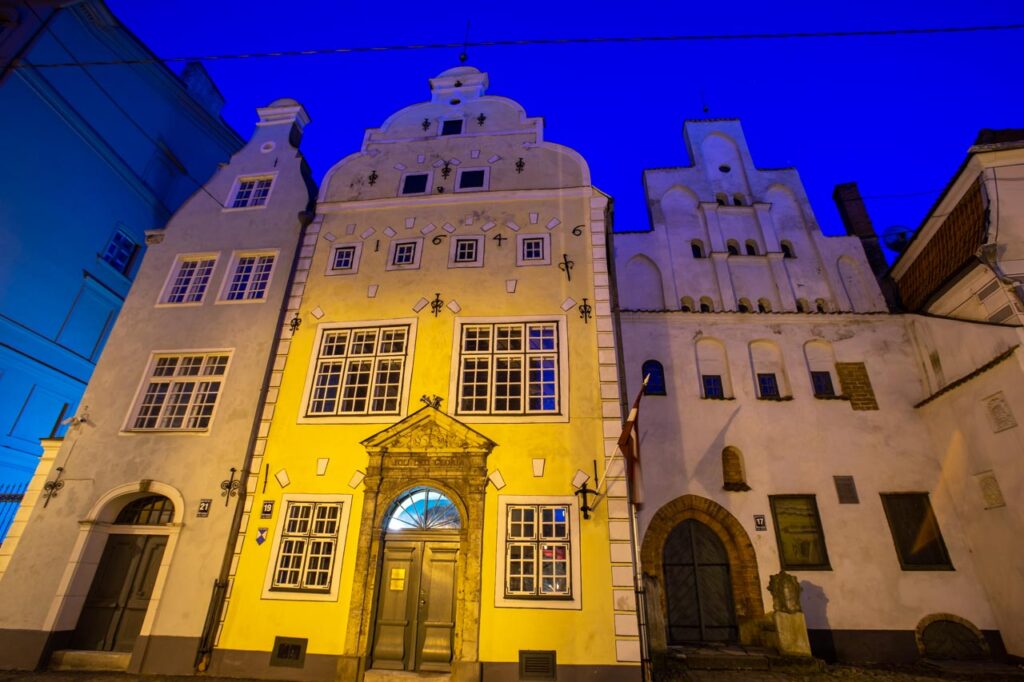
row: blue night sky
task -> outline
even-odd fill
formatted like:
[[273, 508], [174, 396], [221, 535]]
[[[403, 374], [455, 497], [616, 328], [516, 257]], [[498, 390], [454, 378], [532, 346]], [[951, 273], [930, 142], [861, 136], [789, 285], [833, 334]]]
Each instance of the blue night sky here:
[[[852, 38], [471, 48], [468, 64], [490, 73], [490, 93], [521, 101], [529, 114], [545, 117], [547, 139], [575, 148], [590, 162], [594, 185], [615, 197], [617, 230], [647, 229], [641, 169], [689, 164], [680, 129], [687, 118], [739, 117], [756, 165], [764, 168], [797, 166], [824, 232], [843, 231], [831, 195], [834, 184], [857, 180], [878, 230], [918, 225], [981, 128], [1024, 127], [1024, 94], [1019, 70], [1024, 30], [967, 34]], [[114, 13], [161, 57], [340, 47], [460, 42], [471, 20], [470, 40], [838, 31], [1007, 24], [1024, 22], [1024, 3], [1007, 1], [918, 3], [879, 2], [689, 3], [655, 0], [636, 5], [634, 12], [606, 11], [600, 3], [488, 3], [260, 2], [189, 0], [161, 3], [107, 0]], [[458, 64], [458, 49], [214, 61], [205, 64], [227, 100], [223, 117], [246, 138], [254, 128], [255, 108], [283, 96], [302, 101], [313, 119], [302, 145], [318, 183], [332, 164], [360, 147], [364, 128], [379, 126], [396, 109], [428, 98], [427, 78]]]

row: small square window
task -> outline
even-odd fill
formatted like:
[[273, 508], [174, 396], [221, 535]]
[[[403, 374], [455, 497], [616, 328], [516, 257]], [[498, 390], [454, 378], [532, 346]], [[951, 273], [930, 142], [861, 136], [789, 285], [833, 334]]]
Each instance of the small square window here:
[[835, 393], [830, 372], [826, 371], [811, 371], [811, 377], [815, 397], [834, 397]]
[[248, 178], [240, 178], [232, 201], [231, 208], [260, 207], [266, 205], [273, 181], [273, 177], [252, 177]]
[[487, 172], [483, 169], [477, 169], [471, 170], [460, 171], [458, 178], [458, 189], [462, 190], [467, 189], [486, 189]]
[[415, 263], [417, 242], [402, 242], [395, 245], [393, 256], [392, 265], [411, 265]]
[[102, 256], [103, 260], [119, 272], [123, 274], [127, 273], [131, 266], [138, 248], [138, 244], [124, 233], [119, 230], [114, 233]]
[[468, 237], [457, 237], [452, 240], [449, 258], [449, 267], [478, 267], [483, 265], [483, 237], [477, 236], [470, 236]]
[[725, 397], [722, 379], [721, 375], [702, 375], [702, 381], [704, 394], [704, 398], [711, 399], [722, 399]]
[[335, 249], [333, 254], [332, 269], [337, 270], [348, 270], [352, 269], [354, 264], [355, 250], [355, 246], [347, 246], [345, 247], [339, 247]]
[[401, 194], [405, 195], [414, 194], [422, 194], [427, 191], [429, 178], [429, 174], [425, 173], [418, 173], [405, 175], [402, 182]]
[[450, 135], [457, 135], [462, 133], [463, 126], [463, 122], [460, 118], [456, 120], [446, 120], [442, 122], [441, 136]]
[[780, 394], [776, 375], [772, 373], [758, 373], [757, 377], [759, 396], [761, 398], [779, 398]]

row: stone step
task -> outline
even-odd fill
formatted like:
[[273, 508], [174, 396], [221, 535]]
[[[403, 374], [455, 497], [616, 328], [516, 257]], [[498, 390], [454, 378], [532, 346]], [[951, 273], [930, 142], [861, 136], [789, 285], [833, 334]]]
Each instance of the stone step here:
[[59, 671], [127, 671], [131, 656], [131, 652], [86, 651], [82, 650], [59, 650], [54, 652], [50, 660], [49, 669]]
[[364, 682], [451, 682], [451, 673], [421, 672], [390, 670], [375, 670], [371, 669], [366, 671], [363, 678]]

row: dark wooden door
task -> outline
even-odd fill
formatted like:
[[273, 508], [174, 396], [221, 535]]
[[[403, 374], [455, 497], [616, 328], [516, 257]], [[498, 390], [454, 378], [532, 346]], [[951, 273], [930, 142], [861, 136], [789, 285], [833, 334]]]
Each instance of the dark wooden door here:
[[399, 670], [450, 671], [454, 645], [456, 571], [459, 543], [413, 538], [411, 534], [401, 534], [399, 539], [388, 538], [385, 542], [381, 577], [379, 582], [376, 618], [374, 627], [373, 668]]
[[665, 544], [663, 562], [667, 608], [667, 632], [669, 644], [709, 642], [731, 642], [736, 640], [738, 634], [733, 603], [728, 555], [721, 541], [711, 529], [697, 521], [691, 519], [682, 522], [672, 530]]
[[116, 534], [109, 536], [72, 639], [72, 648], [88, 650], [131, 651], [141, 630], [167, 541], [167, 536], [123, 535]]

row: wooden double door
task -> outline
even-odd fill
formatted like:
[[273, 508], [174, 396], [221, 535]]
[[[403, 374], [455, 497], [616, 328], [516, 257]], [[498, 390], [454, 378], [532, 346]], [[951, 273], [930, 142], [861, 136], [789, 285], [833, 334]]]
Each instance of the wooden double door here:
[[735, 615], [729, 557], [721, 540], [709, 527], [693, 519], [683, 521], [670, 532], [664, 548], [663, 561], [667, 615], [668, 644], [677, 644], [737, 641], [738, 631]]
[[108, 538], [72, 639], [71, 647], [75, 649], [130, 652], [139, 635], [149, 604], [167, 542], [167, 535], [144, 535], [112, 534]]
[[428, 531], [419, 533], [403, 532], [389, 533], [385, 536], [381, 576], [379, 580], [371, 667], [378, 669], [450, 672], [454, 652], [458, 555], [460, 546], [457, 533]]

